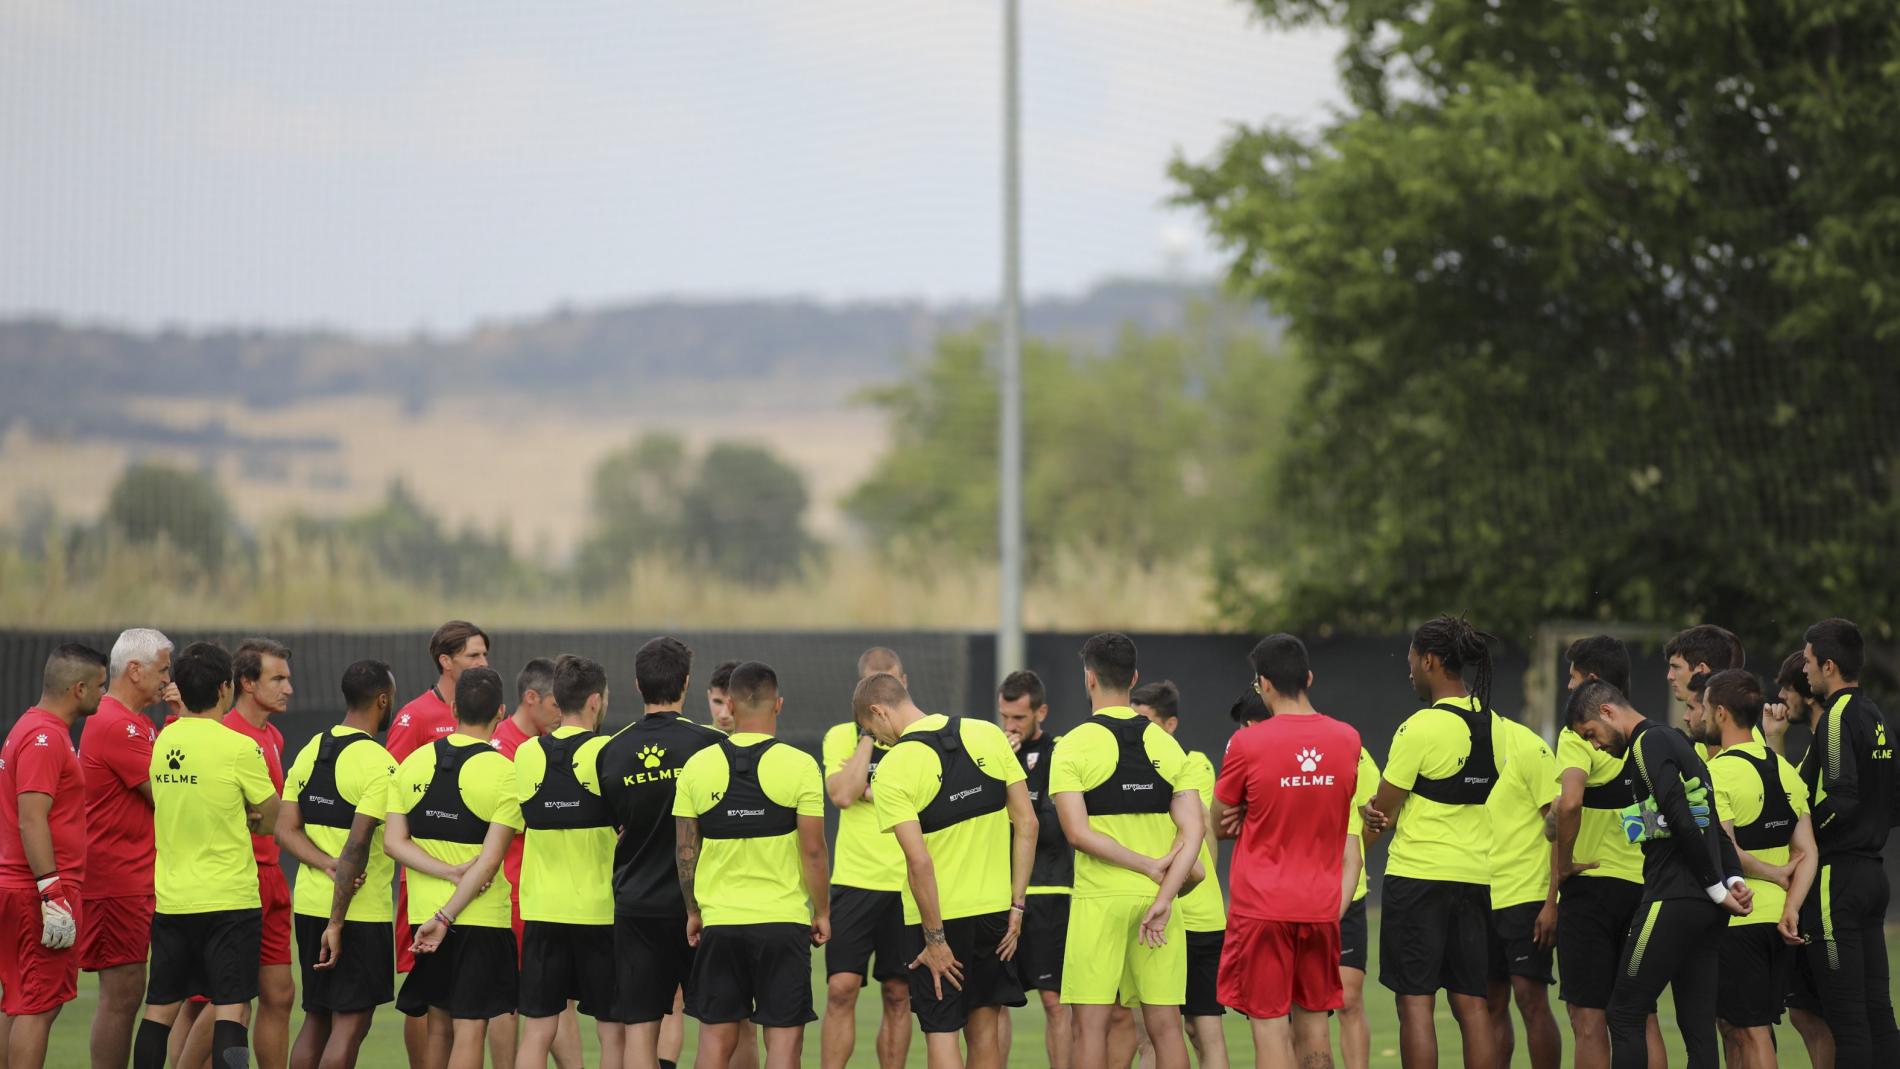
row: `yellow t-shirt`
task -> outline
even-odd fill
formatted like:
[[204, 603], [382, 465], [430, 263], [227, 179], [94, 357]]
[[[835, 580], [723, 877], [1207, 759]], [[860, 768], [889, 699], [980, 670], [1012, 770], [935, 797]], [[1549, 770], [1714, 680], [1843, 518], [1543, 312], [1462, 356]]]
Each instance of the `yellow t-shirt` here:
[[[1415, 794], [1404, 801], [1389, 850], [1386, 873], [1407, 878], [1490, 885], [1490, 821], [1485, 805], [1447, 805]], [[1424, 708], [1409, 716], [1394, 735], [1382, 779], [1401, 789], [1411, 791], [1419, 777], [1446, 778], [1463, 768], [1471, 753], [1471, 735], [1464, 719], [1443, 708]], [[1501, 718], [1491, 713], [1493, 756], [1502, 756], [1509, 746]], [[1450, 701], [1474, 709], [1476, 698], [1466, 697]]]
[[[612, 879], [616, 831], [610, 827], [572, 829], [526, 829], [521, 868], [520, 909], [524, 920], [602, 926], [613, 924], [614, 905]], [[547, 753], [539, 736], [524, 741], [515, 754], [516, 799], [523, 804], [531, 800], [547, 771]], [[581, 744], [574, 754], [573, 769], [584, 791], [600, 796], [598, 758], [609, 737], [602, 734]], [[563, 726], [553, 730], [555, 738], [565, 738], [585, 731], [581, 727]]]
[[1559, 794], [1555, 758], [1541, 739], [1529, 728], [1515, 721], [1501, 720], [1509, 746], [1499, 752], [1499, 779], [1486, 805], [1491, 825], [1491, 909], [1498, 909], [1530, 902], [1544, 902], [1549, 889], [1551, 843], [1544, 837], [1544, 810]]
[[[1004, 912], [1011, 906], [1011, 869], [1012, 829], [1006, 808], [923, 835], [935, 871], [939, 906], [944, 920]], [[942, 764], [935, 750], [922, 743], [894, 745], [881, 760], [875, 779], [874, 804], [880, 830], [895, 841], [894, 829], [902, 824], [918, 822], [921, 812], [936, 800], [941, 786]], [[1025, 780], [1025, 775], [1005, 733], [996, 724], [964, 717], [959, 734], [966, 752], [983, 772], [1007, 786]], [[942, 714], [930, 714], [911, 724], [903, 734], [941, 730], [949, 720]], [[920, 924], [921, 917], [907, 877], [902, 893], [906, 924]]]
[[[831, 877], [833, 885], [878, 891], [898, 891], [906, 886], [906, 866], [902, 851], [894, 836], [883, 833], [879, 828], [873, 789], [869, 798], [862, 798], [840, 811]], [[824, 776], [827, 780], [843, 769], [858, 747], [859, 733], [855, 723], [843, 723], [830, 728], [823, 738], [822, 748]], [[878, 766], [889, 750], [874, 743], [873, 764]]]
[[[1755, 768], [1739, 757], [1719, 756], [1709, 763], [1717, 820], [1745, 826], [1759, 817], [1765, 804], [1765, 786]], [[1748, 876], [1746, 882], [1755, 896], [1750, 916], [1729, 918], [1730, 926], [1778, 923], [1786, 905], [1787, 891], [1771, 881]], [[1794, 766], [1778, 755], [1771, 755], [1778, 774], [1780, 788], [1787, 796], [1797, 818], [1810, 812], [1809, 792]], [[1786, 865], [1791, 855], [1791, 848], [1786, 846], [1747, 851], [1755, 858], [1770, 865]], [[1763, 742], [1751, 741], [1722, 752], [1739, 751], [1760, 759], [1769, 752]]]
[[154, 741], [149, 769], [153, 793], [156, 854], [154, 880], [157, 912], [173, 915], [260, 908], [257, 871], [247, 819], [247, 806], [259, 804], [277, 794], [260, 748], [250, 738], [211, 718], [182, 717], [163, 728]]
[[[389, 889], [394, 877], [394, 863], [383, 850], [384, 828], [390, 794], [398, 765], [385, 748], [358, 729], [335, 725], [327, 733], [332, 736], [365, 735], [365, 739], [341, 749], [335, 762], [335, 778], [340, 798], [354, 807], [353, 813], [372, 816], [376, 821], [365, 869], [363, 886], [353, 897], [345, 919], [354, 922], [390, 922], [395, 914]], [[332, 902], [333, 882], [322, 870], [300, 870], [293, 893], [293, 911], [301, 915], [328, 918]], [[313, 774], [322, 736], [311, 739], [299, 753], [286, 775], [284, 799], [295, 803]], [[341, 855], [349, 830], [310, 823], [305, 812], [303, 829], [314, 845], [333, 857]]]
[[[708, 926], [762, 923], [811, 923], [812, 913], [804, 880], [797, 831], [777, 836], [736, 839], [702, 839], [694, 884], [703, 923]], [[758, 761], [757, 772], [761, 788], [772, 802], [794, 808], [799, 817], [823, 817], [825, 791], [817, 763], [808, 754], [786, 743], [772, 746]], [[678, 777], [673, 812], [676, 817], [697, 818], [714, 806], [726, 791], [731, 770], [721, 746], [704, 747], [687, 760]], [[771, 737], [760, 733], [735, 732], [728, 741], [739, 747], [757, 746]]]
[[[1225, 903], [1214, 858], [1208, 847], [1204, 834], [1198, 857], [1206, 874], [1202, 883], [1179, 897], [1178, 906], [1185, 930], [1195, 932], [1225, 931], [1227, 923]], [[1204, 812], [1204, 820], [1209, 818], [1216, 775], [1210, 758], [1199, 750], [1186, 753], [1187, 784], [1199, 792]]]
[[[461, 768], [457, 784], [464, 806], [480, 820], [507, 825], [520, 835], [524, 826], [515, 786], [515, 765], [485, 741], [457, 732], [446, 737], [451, 746], [480, 747], [485, 751], [468, 759]], [[424, 796], [435, 774], [435, 747], [433, 741], [415, 751], [400, 764], [390, 805], [391, 812], [406, 815]], [[499, 867], [490, 886], [470, 903], [456, 919], [458, 926], [505, 928], [511, 927], [511, 887], [503, 868]], [[454, 883], [412, 870], [408, 874], [408, 911], [411, 924], [424, 924], [454, 896]], [[431, 856], [452, 866], [475, 860], [481, 854], [481, 845], [428, 839], [412, 835], [412, 841]]]
[[[1586, 808], [1579, 814], [1579, 829], [1573, 846], [1572, 861], [1578, 863], [1597, 862], [1597, 868], [1581, 871], [1581, 876], [1614, 878], [1641, 884], [1643, 877], [1643, 857], [1640, 844], [1631, 843], [1624, 832], [1617, 810]], [[1559, 778], [1565, 770], [1577, 769], [1584, 771], [1586, 787], [1597, 787], [1620, 778], [1624, 773], [1625, 760], [1598, 749], [1571, 729], [1565, 728], [1560, 733], [1556, 757]]]
[[1381, 773], [1377, 763], [1366, 749], [1362, 747], [1357, 769], [1357, 778], [1348, 821], [1348, 835], [1359, 837], [1362, 862], [1352, 899], [1355, 903], [1367, 895], [1369, 888], [1363, 821], [1360, 811], [1361, 807], [1369, 803], [1377, 793]]
[[[1119, 744], [1109, 729], [1091, 719], [1063, 735], [1054, 746], [1049, 790], [1052, 796], [1090, 791], [1111, 778], [1119, 759]], [[1179, 832], [1169, 813], [1090, 814], [1089, 826], [1135, 852], [1157, 858], [1167, 855]], [[1145, 874], [1105, 862], [1080, 850], [1076, 851], [1073, 897], [1142, 896], [1152, 899], [1158, 886]], [[1195, 789], [1188, 779], [1186, 755], [1177, 742], [1164, 730], [1150, 722], [1142, 736], [1144, 748], [1162, 778], [1173, 786], [1175, 793]], [[1121, 719], [1141, 717], [1132, 708], [1124, 706], [1101, 709], [1096, 714]]]

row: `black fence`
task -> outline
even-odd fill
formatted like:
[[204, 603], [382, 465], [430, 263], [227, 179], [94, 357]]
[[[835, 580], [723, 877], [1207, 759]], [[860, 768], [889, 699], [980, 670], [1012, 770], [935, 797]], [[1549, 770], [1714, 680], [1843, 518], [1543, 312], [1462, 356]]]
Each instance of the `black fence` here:
[[[695, 652], [695, 678], [687, 712], [704, 720], [703, 682], [721, 660], [762, 660], [778, 671], [785, 702], [779, 734], [816, 755], [825, 729], [848, 718], [858, 655], [871, 645], [889, 645], [901, 655], [917, 703], [927, 711], [993, 716], [996, 669], [993, 637], [985, 633], [938, 631], [884, 632], [842, 631], [675, 631]], [[274, 721], [286, 738], [288, 756], [341, 714], [338, 680], [349, 663], [371, 656], [393, 665], [402, 701], [435, 683], [424, 631], [277, 632], [270, 635], [291, 648], [294, 693], [288, 713]], [[1314, 702], [1322, 711], [1353, 724], [1381, 765], [1398, 724], [1419, 706], [1407, 680], [1407, 635], [1308, 638], [1315, 673]], [[1172, 679], [1182, 691], [1181, 743], [1219, 760], [1233, 727], [1227, 711], [1252, 683], [1246, 657], [1255, 637], [1231, 634], [1136, 633], [1142, 680]], [[641, 705], [632, 681], [632, 655], [656, 631], [497, 631], [491, 635], [491, 664], [508, 680], [529, 658], [573, 652], [599, 660], [607, 669], [611, 691], [608, 725], [616, 728], [640, 716]], [[1052, 632], [1027, 635], [1026, 661], [1046, 683], [1051, 709], [1048, 729], [1058, 734], [1090, 714], [1078, 653], [1086, 634]], [[3, 719], [8, 726], [39, 695], [41, 667], [48, 652], [60, 642], [82, 641], [108, 652], [117, 632], [45, 632], [0, 630], [0, 692], [12, 697]], [[1493, 706], [1543, 731], [1554, 722], [1559, 690], [1526, 696], [1528, 654], [1507, 648], [1495, 665]], [[1669, 707], [1660, 652], [1637, 652], [1631, 694], [1638, 708], [1656, 715]], [[233, 647], [245, 633], [167, 633], [179, 645], [203, 639]], [[1797, 728], [1788, 748], [1796, 755], [1806, 746], [1805, 732]], [[1383, 844], [1367, 860], [1373, 874], [1383, 871]], [[1900, 883], [1900, 858], [1889, 858], [1888, 869]], [[1558, 666], [1558, 688], [1568, 666]]]

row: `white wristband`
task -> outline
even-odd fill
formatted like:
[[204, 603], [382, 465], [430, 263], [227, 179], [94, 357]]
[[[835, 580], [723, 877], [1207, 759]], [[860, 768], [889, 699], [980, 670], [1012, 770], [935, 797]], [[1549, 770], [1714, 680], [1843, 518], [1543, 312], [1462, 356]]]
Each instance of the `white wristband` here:
[[1705, 888], [1705, 892], [1714, 903], [1719, 904], [1723, 902], [1728, 896], [1728, 888], [1724, 883], [1719, 883]]

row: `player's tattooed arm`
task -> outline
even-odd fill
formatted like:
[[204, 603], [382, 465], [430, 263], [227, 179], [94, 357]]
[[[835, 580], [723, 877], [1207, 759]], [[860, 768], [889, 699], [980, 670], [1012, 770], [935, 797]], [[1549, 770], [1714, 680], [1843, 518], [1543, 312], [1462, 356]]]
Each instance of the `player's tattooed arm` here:
[[676, 868], [686, 910], [691, 915], [699, 912], [695, 891], [696, 871], [700, 848], [700, 840], [696, 818], [676, 817]]
[[333, 925], [341, 925], [366, 872], [372, 839], [379, 822], [373, 816], [357, 813], [353, 819], [347, 839], [339, 853], [335, 866], [333, 895], [329, 923]]
[[946, 945], [947, 941], [946, 930], [941, 927], [926, 927], [922, 929], [925, 940], [928, 945]]

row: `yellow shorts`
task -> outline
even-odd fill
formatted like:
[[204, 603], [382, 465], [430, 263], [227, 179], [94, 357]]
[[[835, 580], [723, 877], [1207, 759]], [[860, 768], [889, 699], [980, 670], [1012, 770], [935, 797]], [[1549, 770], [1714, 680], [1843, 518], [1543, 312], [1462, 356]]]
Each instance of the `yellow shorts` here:
[[1180, 1006], [1185, 1003], [1187, 979], [1186, 934], [1178, 906], [1170, 914], [1163, 946], [1154, 949], [1142, 944], [1139, 937], [1140, 922], [1154, 900], [1146, 896], [1074, 897], [1071, 902], [1060, 994], [1061, 1003], [1087, 1005], [1135, 1004]]

